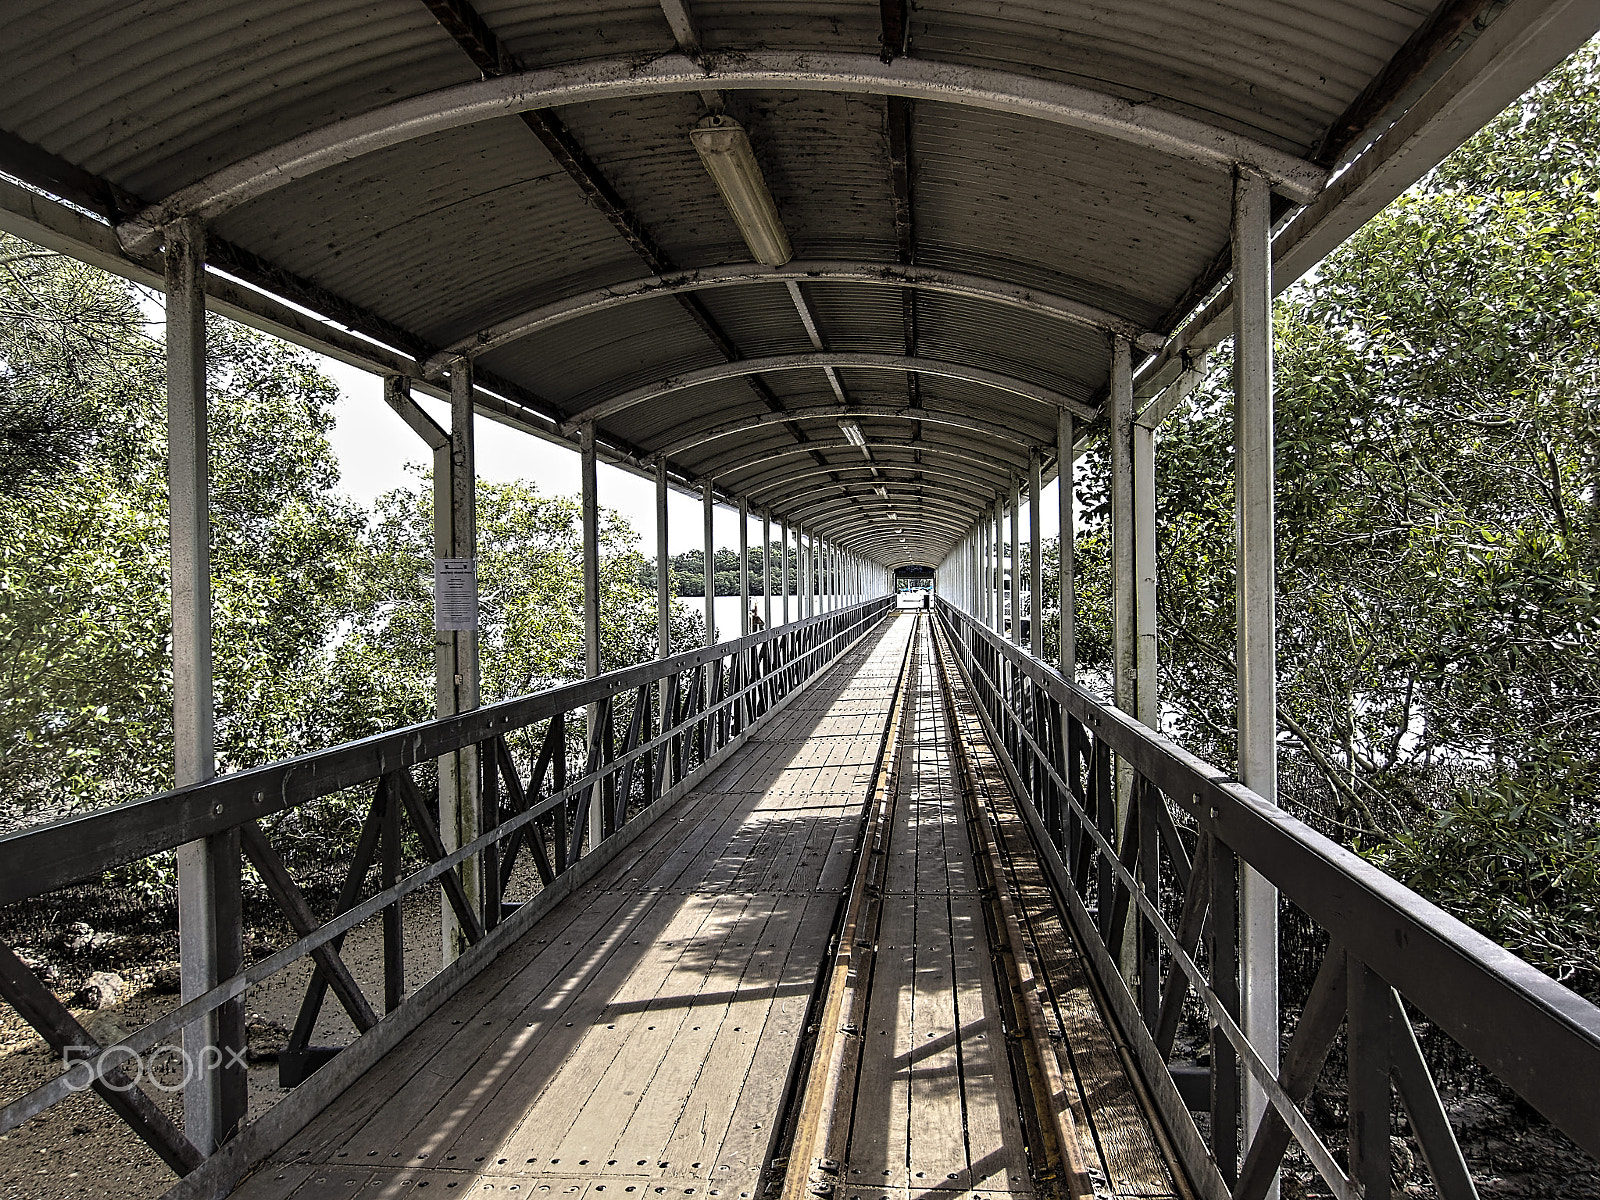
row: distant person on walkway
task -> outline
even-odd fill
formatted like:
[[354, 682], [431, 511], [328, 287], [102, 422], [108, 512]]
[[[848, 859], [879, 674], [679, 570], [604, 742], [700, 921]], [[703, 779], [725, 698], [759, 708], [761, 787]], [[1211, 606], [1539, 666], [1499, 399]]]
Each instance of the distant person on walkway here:
[[922, 608], [925, 610], [929, 609], [931, 605], [931, 593], [924, 592], [922, 602]]
[[757, 606], [753, 604], [750, 611], [749, 618], [749, 627], [752, 633], [761, 632], [764, 628], [764, 622], [758, 610]]

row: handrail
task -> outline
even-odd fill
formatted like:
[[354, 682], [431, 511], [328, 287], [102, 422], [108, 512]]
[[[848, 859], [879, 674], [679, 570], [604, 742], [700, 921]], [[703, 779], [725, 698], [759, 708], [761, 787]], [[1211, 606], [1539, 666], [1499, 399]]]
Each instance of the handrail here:
[[[959, 659], [1051, 873], [1193, 1180], [1210, 1196], [1259, 1197], [1276, 1170], [1291, 1130], [1337, 1195], [1359, 1196], [1362, 1186], [1388, 1188], [1389, 1079], [1392, 1075], [1442, 1195], [1470, 1195], [1471, 1180], [1400, 1002], [1413, 1006], [1595, 1158], [1600, 1150], [1600, 1009], [1161, 734], [1089, 693], [941, 598], [936, 610], [959, 650]], [[1236, 866], [1253, 867], [1329, 936], [1331, 949], [1277, 1078], [1270, 1076], [1239, 1030], [1235, 916]], [[1212, 1138], [1207, 1148], [1174, 1085], [1167, 1067], [1184, 993], [1193, 987], [1213, 1025]], [[1298, 1107], [1309, 1094], [1343, 1017], [1361, 1091], [1350, 1103], [1354, 1151], [1341, 1168]], [[1260, 1131], [1241, 1131], [1232, 1054], [1258, 1079], [1273, 1107]], [[1117, 763], [1132, 773], [1120, 809], [1111, 777]], [[1248, 1135], [1241, 1167], [1224, 1130]], [[1132, 962], [1124, 950], [1130, 920], [1136, 929]], [[1173, 808], [1193, 827], [1179, 835]], [[1382, 1125], [1383, 1145], [1365, 1131]]]
[[[883, 617], [893, 598], [879, 597], [829, 613], [571, 684], [115, 806], [0, 836], [0, 903], [40, 895], [195, 839], [238, 831], [238, 840], [299, 936], [294, 943], [236, 973], [111, 1046], [100, 1047], [8, 947], [0, 943], [0, 992], [58, 1052], [79, 1051], [73, 1069], [0, 1108], [0, 1135], [84, 1087], [93, 1087], [188, 1182], [207, 1175], [234, 1180], [281, 1137], [292, 1109], [308, 1118], [342, 1080], [376, 1059], [528, 925], [612, 857], [674, 799], [688, 791]], [[302, 1056], [326, 993], [331, 987], [362, 1033], [317, 1080], [271, 1110], [267, 1133], [258, 1126], [207, 1157], [145, 1099], [124, 1068], [164, 1039], [238, 1000], [249, 987], [308, 954], [317, 963], [289, 1048]], [[257, 819], [363, 783], [375, 783], [375, 793], [352, 856], [335, 917], [319, 925]], [[399, 903], [437, 880], [472, 945], [462, 958], [406, 997]], [[486, 831], [468, 844], [448, 851], [409, 770], [446, 754], [475, 747]], [[384, 918], [385, 1017], [380, 1020], [338, 954], [345, 934], [381, 912]], [[541, 886], [533, 900], [516, 905], [503, 902], [518, 853], [527, 851]], [[568, 779], [567, 715], [590, 710], [581, 772]], [[402, 879], [398, 873], [401, 817], [407, 817], [429, 861]], [[543, 723], [542, 744], [525, 778], [505, 736]], [[483, 862], [484, 895], [469, 897], [457, 868], [474, 855]], [[378, 892], [360, 899], [381, 843], [383, 853]], [[589, 808], [599, 805], [598, 843], [589, 838]]]
[[845, 609], [528, 695], [413, 725], [109, 807], [0, 835], [0, 903], [9, 903], [67, 885], [129, 862], [388, 774], [623, 693], [789, 637], [804, 636], [832, 622], [866, 610], [882, 610], [888, 602], [881, 598]]

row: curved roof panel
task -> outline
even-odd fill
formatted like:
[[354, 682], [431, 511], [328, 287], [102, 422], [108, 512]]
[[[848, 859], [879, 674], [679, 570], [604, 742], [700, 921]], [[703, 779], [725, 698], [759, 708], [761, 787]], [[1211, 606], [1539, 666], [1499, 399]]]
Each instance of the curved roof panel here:
[[[1311, 200], [1279, 244], [1328, 249], [1600, 24], [1590, 0], [1022, 0], [1003, 4], [950, 0], [515, 0], [145, 0], [33, 0], [11, 6], [0, 83], [0, 170], [35, 191], [4, 191], [7, 227], [37, 228], [41, 210], [66, 244], [147, 277], [162, 222], [183, 211], [210, 214], [210, 261], [279, 297], [383, 343], [376, 347], [241, 293], [231, 301], [380, 369], [437, 381], [457, 353], [475, 356], [485, 409], [550, 437], [570, 436], [586, 412], [611, 458], [644, 467], [663, 454], [679, 482], [713, 484], [888, 562], [934, 561], [1036, 454], [1053, 461], [1059, 404], [1089, 414], [1107, 387], [1110, 333], [1135, 339], [1150, 378], [1217, 338], [1227, 298], [1183, 324], [1226, 275], [1232, 164], [1255, 162], [1280, 182], [1279, 214]], [[758, 267], [690, 141], [689, 130], [713, 111], [741, 122], [803, 272]], [[257, 155], [250, 192], [212, 203], [183, 191]], [[1401, 124], [1346, 177], [1323, 192], [1328, 173], [1399, 119]], [[130, 235], [123, 243], [42, 197], [58, 195]], [[294, 138], [322, 148], [315, 170], [290, 170]], [[355, 120], [367, 130], [341, 150], [329, 130]]]

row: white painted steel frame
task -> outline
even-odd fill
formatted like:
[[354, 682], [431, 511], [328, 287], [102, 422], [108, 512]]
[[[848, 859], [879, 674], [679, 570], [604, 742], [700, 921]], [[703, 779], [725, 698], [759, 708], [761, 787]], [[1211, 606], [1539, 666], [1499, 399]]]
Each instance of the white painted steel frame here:
[[[1236, 557], [1238, 764], [1240, 782], [1272, 805], [1277, 803], [1276, 720], [1274, 431], [1270, 237], [1272, 200], [1267, 182], [1257, 171], [1241, 170], [1236, 180], [1233, 223]], [[1278, 953], [1278, 891], [1262, 874], [1246, 864], [1240, 882], [1241, 1027], [1271, 1071], [1277, 1071], [1279, 1050]], [[1247, 1077], [1244, 1112], [1246, 1130], [1254, 1130], [1270, 1103], [1258, 1082]]]
[[491, 77], [430, 92], [337, 121], [230, 164], [156, 202], [118, 228], [124, 245], [138, 253], [154, 249], [163, 227], [184, 215], [210, 220], [329, 167], [432, 134], [522, 112], [614, 99], [704, 90], [822, 91], [900, 96], [1028, 117], [1131, 143], [1224, 172], [1244, 163], [1261, 170], [1282, 193], [1302, 205], [1315, 199], [1328, 180], [1328, 171], [1286, 152], [1157, 107], [1066, 84], [1010, 72], [903, 57], [886, 64], [873, 55], [750, 53], [702, 64], [674, 52], [645, 65], [634, 58], [614, 58]]
[[[215, 775], [210, 542], [208, 391], [205, 316], [205, 230], [198, 221], [185, 220], [168, 229], [166, 251], [166, 358], [174, 780], [177, 787], [204, 782]], [[207, 991], [230, 972], [227, 960], [240, 958], [240, 927], [219, 916], [223, 893], [233, 891], [237, 908], [239, 859], [214, 837], [177, 846], [181, 994], [185, 1002]], [[242, 1014], [221, 1008], [184, 1027], [182, 1041], [189, 1062], [201, 1065], [184, 1080], [184, 1131], [202, 1154], [210, 1154], [229, 1137], [244, 1116], [239, 1085], [213, 1059], [226, 1062], [226, 1055], [206, 1052], [225, 1044], [230, 1020], [242, 1027]]]
[[459, 354], [478, 356], [568, 321], [656, 297], [732, 287], [783, 283], [795, 288], [801, 282], [823, 281], [909, 288], [981, 300], [1130, 338], [1142, 351], [1157, 352], [1165, 345], [1165, 338], [1129, 320], [1074, 299], [982, 275], [924, 266], [847, 260], [796, 260], [777, 268], [762, 268], [740, 263], [651, 276], [607, 286], [545, 304], [462, 337], [423, 364], [430, 376], [445, 370], [449, 357]]
[[1074, 394], [1038, 385], [1006, 373], [928, 357], [878, 353], [814, 351], [735, 360], [676, 374], [586, 406], [561, 423], [560, 430], [570, 436], [585, 422], [604, 420], [631, 408], [698, 386], [754, 375], [825, 369], [875, 370], [925, 375], [986, 387], [1055, 408], [1067, 408], [1083, 419], [1092, 419], [1097, 411], [1084, 390]]

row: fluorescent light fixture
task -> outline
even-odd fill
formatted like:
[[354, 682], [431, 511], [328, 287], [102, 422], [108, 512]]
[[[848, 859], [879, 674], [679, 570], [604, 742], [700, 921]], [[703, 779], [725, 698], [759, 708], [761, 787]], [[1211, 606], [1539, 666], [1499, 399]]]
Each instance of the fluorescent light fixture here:
[[781, 266], [793, 258], [793, 248], [756, 160], [746, 131], [739, 123], [724, 115], [715, 114], [703, 118], [691, 133], [691, 139], [755, 260], [767, 266]]
[[865, 449], [866, 445], [866, 440], [859, 424], [854, 421], [839, 421], [839, 427], [848, 442], [855, 447]]

